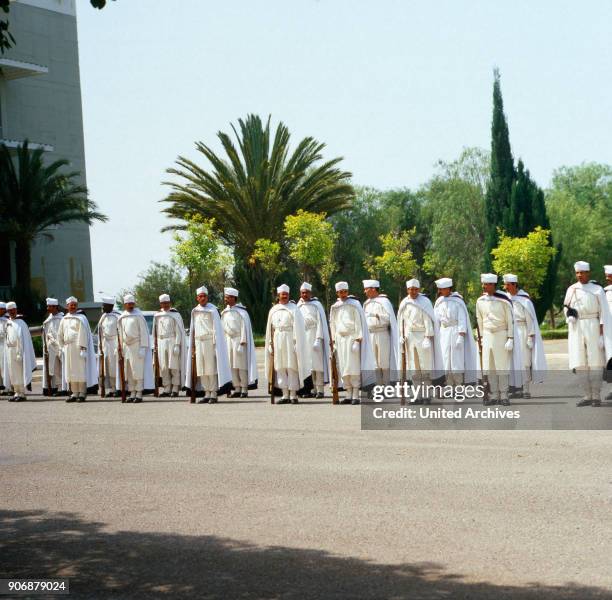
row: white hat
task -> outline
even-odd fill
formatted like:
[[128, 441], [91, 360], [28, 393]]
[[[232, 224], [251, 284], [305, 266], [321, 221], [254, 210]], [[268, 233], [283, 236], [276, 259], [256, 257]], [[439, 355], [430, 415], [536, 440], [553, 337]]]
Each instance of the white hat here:
[[612, 275], [612, 265], [605, 265], [604, 268], [605, 275]]
[[576, 272], [589, 272], [590, 270], [590, 264], [587, 262], [583, 261], [579, 261], [574, 264], [575, 273]]
[[518, 283], [518, 279], [517, 275], [509, 273], [503, 275], [503, 282], [506, 283]]
[[167, 294], [161, 294], [159, 297], [159, 302], [161, 303], [166, 302], [170, 302], [171, 300], [169, 295]]
[[379, 288], [381, 283], [377, 280], [370, 279], [368, 280], [363, 280], [363, 285], [364, 289], [369, 288]]
[[59, 304], [58, 300], [54, 298], [46, 298], [46, 305], [49, 306], [58, 306]]
[[13, 301], [8, 301], [10, 302], [6, 303], [6, 309], [9, 310], [15, 309], [17, 308], [17, 304]]
[[129, 293], [123, 296], [123, 304], [130, 303], [135, 303], [135, 298], [133, 294], [129, 294]]
[[283, 292], [289, 293], [290, 291], [290, 289], [288, 285], [287, 284], [283, 284], [279, 286], [278, 286], [276, 292], [277, 290], [277, 294], [279, 294]]
[[411, 280], [406, 281], [406, 288], [421, 288], [419, 280], [415, 278], [409, 279]]
[[78, 299], [74, 296], [70, 296], [65, 300], [65, 304], [67, 305], [71, 303], [78, 303]]
[[6, 309], [6, 303], [0, 301], [0, 309]]
[[300, 291], [311, 291], [312, 289], [312, 285], [307, 282], [303, 282], [300, 287]]
[[112, 305], [114, 306], [115, 302], [115, 300], [113, 297], [107, 296], [103, 296], [101, 301], [102, 301], [103, 304], [107, 304]]
[[207, 286], [202, 286], [196, 289], [196, 295], [204, 294], [208, 295], [208, 289], [205, 287]]
[[485, 274], [481, 274], [481, 283], [497, 283], [498, 279], [497, 275], [492, 273], [483, 273]]
[[336, 291], [347, 290], [349, 289], [349, 285], [348, 284], [346, 281], [340, 281], [335, 284], [335, 289]]
[[239, 293], [237, 289], [231, 287], [227, 287], [225, 288], [224, 289], [224, 295], [238, 297]]
[[453, 280], [450, 278], [441, 278], [437, 280], [436, 279], [435, 283], [438, 289], [440, 289], [449, 288], [453, 286]]

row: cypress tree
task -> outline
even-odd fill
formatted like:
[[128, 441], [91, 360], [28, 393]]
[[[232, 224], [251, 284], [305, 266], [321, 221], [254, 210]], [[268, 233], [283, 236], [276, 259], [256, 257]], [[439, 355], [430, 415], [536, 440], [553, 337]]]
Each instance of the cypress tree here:
[[503, 108], [503, 100], [501, 91], [499, 70], [495, 68], [494, 73], [493, 100], [493, 114], [491, 132], [491, 176], [486, 195], [486, 214], [488, 227], [485, 246], [486, 250], [485, 261], [485, 266], [490, 269], [492, 260], [490, 251], [498, 245], [498, 226], [507, 231], [509, 224], [511, 194], [515, 175], [514, 163], [511, 151], [508, 126]]

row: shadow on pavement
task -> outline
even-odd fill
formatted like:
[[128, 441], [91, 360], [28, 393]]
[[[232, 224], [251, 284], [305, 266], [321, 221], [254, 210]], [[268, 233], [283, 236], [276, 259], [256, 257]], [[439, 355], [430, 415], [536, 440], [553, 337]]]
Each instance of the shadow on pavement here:
[[194, 536], [160, 533], [106, 532], [103, 523], [83, 521], [74, 514], [39, 511], [0, 511], [0, 578], [70, 577], [70, 596], [74, 598], [103, 598], [256, 599], [299, 600], [306, 598], [399, 599], [423, 600], [427, 599], [564, 600], [612, 599], [612, 592], [603, 589], [569, 584], [563, 587], [545, 586], [534, 583], [527, 587], [499, 586], [489, 583], [468, 583], [458, 574], [446, 573], [442, 565], [430, 563], [423, 564], [381, 565], [354, 558], [336, 556], [323, 551], [276, 547], [261, 547], [238, 541], [210, 536]]

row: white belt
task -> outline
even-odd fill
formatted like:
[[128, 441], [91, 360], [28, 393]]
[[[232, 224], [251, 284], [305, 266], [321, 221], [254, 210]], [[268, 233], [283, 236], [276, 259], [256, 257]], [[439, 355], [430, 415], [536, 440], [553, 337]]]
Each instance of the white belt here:
[[386, 326], [373, 326], [375, 327], [370, 327], [369, 330], [371, 332], [386, 332], [390, 329]]
[[175, 337], [173, 333], [172, 335], [162, 336], [158, 336], [159, 339], [170, 339]]
[[291, 326], [282, 326], [274, 328], [275, 331], [286, 332], [293, 331], [293, 327]]
[[490, 327], [484, 327], [484, 331], [490, 333], [495, 333], [503, 331], [504, 331], [508, 328], [505, 326], [499, 326], [497, 327], [492, 328]]
[[455, 321], [450, 321], [448, 322], [441, 322], [441, 326], [444, 328], [457, 326], [459, 322]]
[[406, 332], [423, 333], [426, 331], [425, 328], [408, 327]]
[[519, 324], [525, 324], [528, 322], [525, 320], [516, 320], [516, 323]]
[[581, 319], [597, 319], [599, 318], [599, 314], [597, 313], [586, 313], [588, 314], [581, 315], [579, 314], [578, 318]]
[[196, 338], [198, 341], [211, 340], [213, 339], [213, 335], [211, 334], [207, 334], [205, 335], [199, 336]]

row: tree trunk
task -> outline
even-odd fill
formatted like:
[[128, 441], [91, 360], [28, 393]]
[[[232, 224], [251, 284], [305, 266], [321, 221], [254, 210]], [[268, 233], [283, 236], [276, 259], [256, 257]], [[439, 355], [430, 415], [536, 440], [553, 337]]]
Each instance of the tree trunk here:
[[553, 331], [556, 327], [555, 322], [555, 315], [554, 306], [551, 306], [549, 311], [550, 317], [551, 329], [553, 329]]

